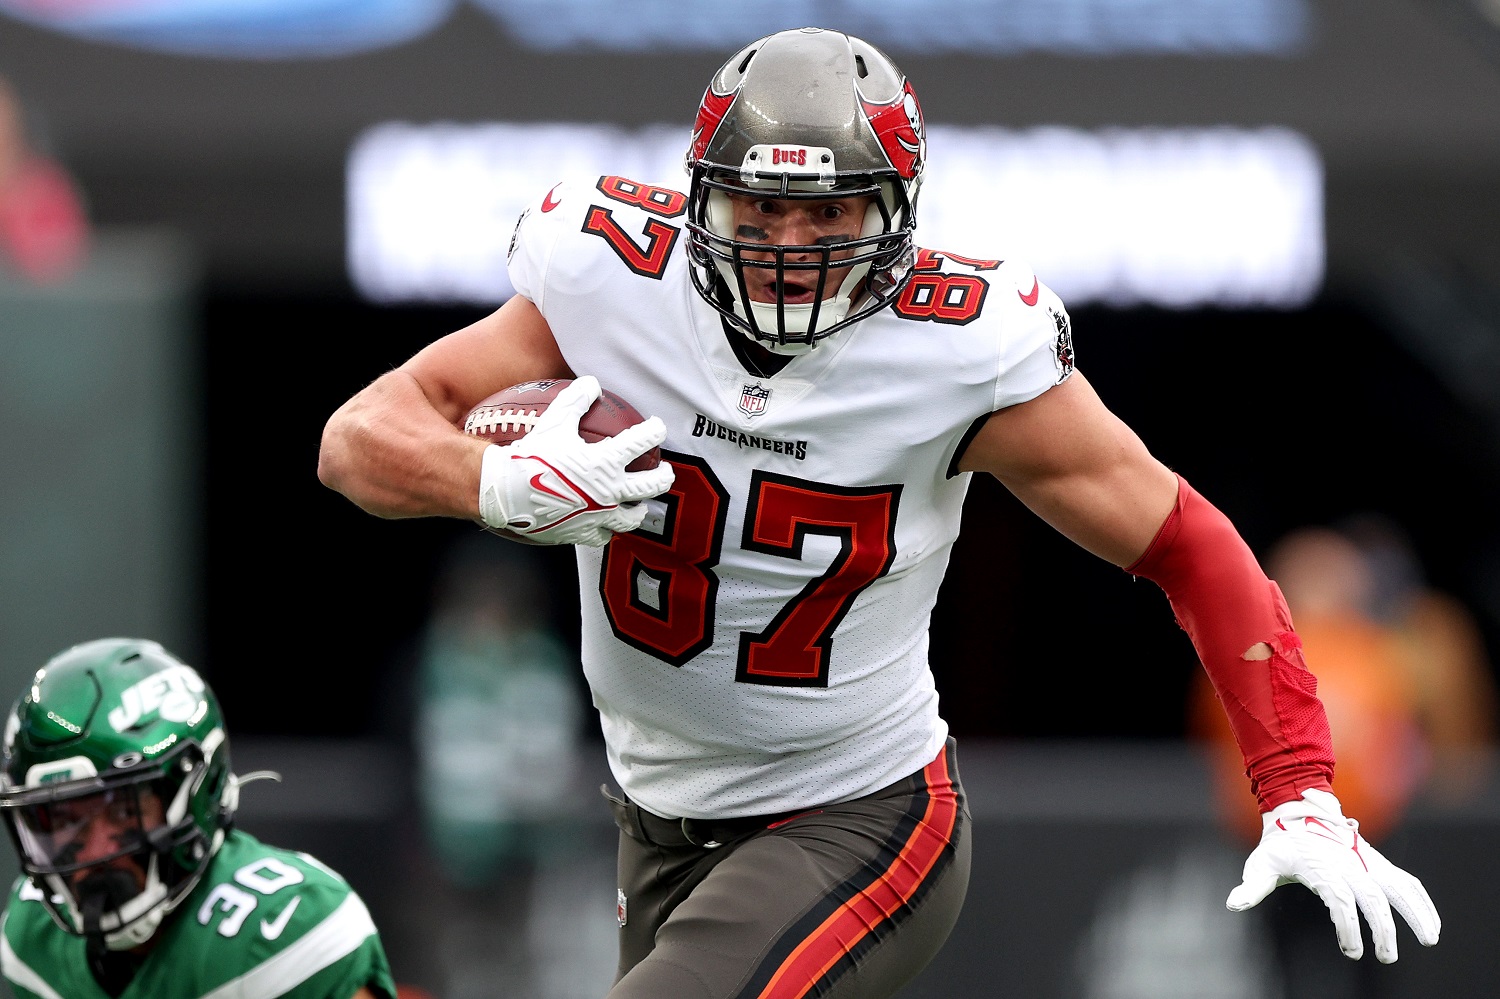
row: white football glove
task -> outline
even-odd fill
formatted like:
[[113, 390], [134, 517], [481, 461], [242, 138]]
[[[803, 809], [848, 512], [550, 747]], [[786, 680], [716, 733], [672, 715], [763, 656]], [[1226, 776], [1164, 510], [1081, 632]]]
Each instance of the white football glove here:
[[1328, 908], [1342, 953], [1354, 960], [1364, 955], [1358, 914], [1362, 911], [1369, 925], [1378, 961], [1388, 964], [1397, 961], [1397, 938], [1391, 907], [1400, 913], [1424, 947], [1437, 944], [1442, 922], [1426, 890], [1418, 879], [1390, 863], [1359, 834], [1357, 821], [1344, 817], [1338, 799], [1327, 791], [1309, 790], [1298, 800], [1285, 803], [1263, 814], [1263, 836], [1244, 864], [1242, 883], [1228, 895], [1227, 908], [1237, 912], [1255, 906], [1279, 885], [1300, 882], [1315, 892]]
[[560, 391], [525, 437], [507, 446], [491, 445], [484, 453], [481, 471], [479, 505], [482, 520], [491, 528], [504, 528], [544, 544], [579, 544], [597, 547], [607, 544], [614, 533], [635, 530], [648, 512], [643, 501], [667, 491], [674, 481], [674, 470], [665, 460], [653, 469], [629, 473], [624, 468], [638, 456], [665, 441], [666, 431], [662, 420], [653, 416], [613, 437], [586, 443], [578, 434], [579, 420], [600, 395], [600, 384], [594, 376], [581, 376]]

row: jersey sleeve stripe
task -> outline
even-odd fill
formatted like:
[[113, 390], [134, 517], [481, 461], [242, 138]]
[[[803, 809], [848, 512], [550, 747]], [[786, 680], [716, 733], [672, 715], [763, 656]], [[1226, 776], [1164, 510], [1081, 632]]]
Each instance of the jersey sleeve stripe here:
[[4, 934], [4, 921], [0, 919], [0, 967], [6, 979], [44, 999], [64, 999], [61, 995], [54, 989], [34, 970], [23, 962], [13, 950], [9, 940]]
[[352, 894], [324, 920], [284, 950], [247, 972], [204, 995], [201, 999], [271, 999], [285, 994], [310, 977], [354, 952], [376, 929], [368, 910], [357, 895]]

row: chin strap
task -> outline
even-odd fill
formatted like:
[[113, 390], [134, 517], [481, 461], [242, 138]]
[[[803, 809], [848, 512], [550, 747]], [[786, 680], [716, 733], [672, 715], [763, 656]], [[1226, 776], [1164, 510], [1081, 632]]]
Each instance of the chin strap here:
[[76, 890], [82, 924], [81, 928], [86, 939], [90, 956], [101, 955], [109, 949], [102, 921], [105, 912], [116, 912], [140, 893], [136, 880], [129, 872], [115, 868], [107, 868], [90, 874], [80, 882]]
[[81, 910], [87, 953], [91, 961], [96, 961], [109, 951], [100, 925], [100, 921], [104, 908], [104, 900], [98, 896], [89, 896], [83, 902]]

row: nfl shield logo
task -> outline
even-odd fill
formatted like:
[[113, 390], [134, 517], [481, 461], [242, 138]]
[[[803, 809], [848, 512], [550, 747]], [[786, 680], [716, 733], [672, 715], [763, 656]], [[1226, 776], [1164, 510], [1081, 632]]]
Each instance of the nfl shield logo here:
[[748, 417], [754, 417], [764, 412], [770, 393], [770, 389], [758, 384], [745, 384], [742, 389], [738, 407], [741, 412]]

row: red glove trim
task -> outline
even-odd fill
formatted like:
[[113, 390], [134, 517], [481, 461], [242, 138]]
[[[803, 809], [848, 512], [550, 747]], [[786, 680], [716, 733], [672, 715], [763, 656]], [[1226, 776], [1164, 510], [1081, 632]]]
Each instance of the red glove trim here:
[[[1246, 771], [1263, 812], [1296, 798], [1309, 788], [1330, 791], [1335, 762], [1325, 709], [1316, 696], [1317, 680], [1306, 668], [1284, 597], [1274, 582], [1269, 580], [1229, 519], [1180, 477], [1177, 502], [1145, 553], [1125, 571], [1155, 581], [1167, 595], [1177, 620], [1190, 638], [1226, 712], [1245, 761]], [[1272, 650], [1268, 659], [1245, 659], [1246, 652], [1263, 642]]]

